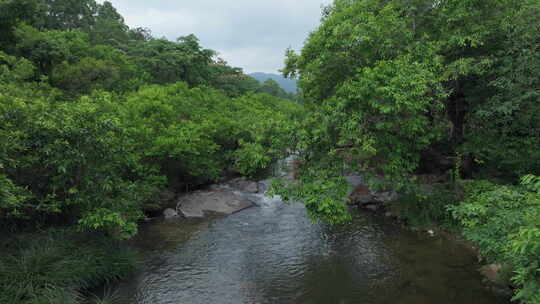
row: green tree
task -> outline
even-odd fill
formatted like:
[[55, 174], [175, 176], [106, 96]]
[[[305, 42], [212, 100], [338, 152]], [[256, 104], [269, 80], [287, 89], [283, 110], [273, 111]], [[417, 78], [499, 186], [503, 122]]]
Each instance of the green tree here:
[[90, 45], [87, 34], [80, 31], [40, 31], [36, 28], [22, 24], [15, 28], [14, 32], [17, 39], [16, 50], [16, 55], [29, 59], [37, 66], [41, 74], [50, 75], [55, 66], [65, 61], [73, 63], [86, 56], [90, 51]]
[[150, 76], [134, 63], [131, 57], [127, 56], [117, 49], [107, 46], [98, 46], [89, 48], [89, 52], [93, 57], [83, 57], [72, 63], [65, 61], [54, 67], [50, 77], [50, 81], [53, 86], [61, 89], [66, 92], [69, 96], [77, 96], [90, 93], [94, 90], [102, 90], [120, 92], [132, 91], [140, 87], [150, 79]]
[[471, 108], [467, 118], [471, 122], [466, 125], [469, 131], [465, 133], [465, 139], [464, 150], [472, 152], [486, 166], [500, 170], [502, 175], [510, 175], [514, 177], [530, 173], [540, 174], [540, 154], [537, 148], [540, 144], [540, 125], [537, 118], [540, 113], [540, 79], [539, 75], [540, 67], [540, 21], [540, 11], [538, 2], [527, 2], [517, 11], [516, 16], [508, 16], [501, 31], [504, 35], [500, 42], [500, 48], [493, 53], [493, 70], [482, 78], [482, 86], [489, 94], [487, 99], [479, 101], [477, 105]]
[[74, 30], [89, 29], [95, 25], [95, 16], [99, 7], [95, 0], [40, 0], [46, 8], [45, 13], [45, 17], [44, 28], [51, 30]]
[[142, 40], [133, 42], [127, 49], [129, 55], [153, 78], [153, 82], [159, 84], [164, 84], [182, 81], [186, 82], [191, 86], [195, 86], [207, 84], [211, 71], [210, 66], [215, 52], [211, 50], [202, 48], [194, 35], [187, 36], [178, 38], [177, 42], [169, 41], [165, 39], [154, 39], [147, 41]]
[[0, 134], [10, 145], [2, 151], [0, 175], [4, 187], [0, 207], [3, 219], [16, 224], [49, 225], [65, 221], [79, 223], [79, 227], [83, 229], [107, 231], [112, 237], [131, 237], [136, 231], [136, 221], [141, 217], [143, 203], [154, 194], [161, 180], [155, 171], [137, 162], [139, 155], [134, 149], [133, 138], [129, 137], [115, 109], [117, 104], [113, 102], [109, 94], [101, 94], [82, 98], [76, 102], [52, 102], [42, 97], [29, 98], [10, 91], [3, 91], [0, 95]]
[[97, 14], [95, 17], [95, 23], [89, 31], [90, 38], [93, 44], [102, 44], [116, 46], [120, 46], [129, 42], [129, 27], [125, 24], [124, 19], [117, 11], [109, 1], [106, 1], [97, 7]]
[[[442, 157], [432, 161], [437, 169], [446, 170], [441, 161], [460, 152], [473, 158], [478, 149], [473, 149], [465, 140], [486, 138], [476, 130], [488, 130], [495, 133], [490, 135], [492, 159], [502, 156], [510, 161], [537, 143], [539, 136], [534, 134], [535, 127], [525, 134], [503, 128], [512, 138], [511, 145], [520, 147], [517, 153], [495, 152], [493, 148], [501, 139], [498, 128], [494, 128], [495, 119], [484, 125], [482, 120], [472, 116], [486, 114], [481, 109], [490, 100], [499, 104], [496, 93], [490, 86], [502, 82], [493, 80], [493, 75], [502, 73], [509, 76], [500, 60], [500, 52], [508, 52], [509, 44], [521, 49], [514, 33], [518, 27], [526, 37], [537, 37], [535, 27], [512, 25], [512, 20], [522, 19], [524, 24], [532, 23], [538, 25], [539, 1], [438, 1], [337, 0], [326, 9], [322, 25], [310, 35], [299, 55], [288, 49], [284, 75], [290, 76], [298, 75], [304, 102], [310, 113], [297, 144], [306, 174], [313, 168], [325, 171], [329, 177], [339, 177], [344, 169], [385, 176], [387, 181], [406, 182], [408, 175], [421, 169], [426, 153], [435, 150]], [[523, 75], [524, 82], [532, 84], [539, 78], [532, 69]], [[522, 54], [534, 54], [537, 39], [526, 39], [528, 47]], [[534, 84], [527, 93], [518, 93], [532, 102], [537, 101]], [[530, 166], [534, 162], [535, 153], [530, 156], [521, 154]], [[340, 204], [345, 198], [331, 194], [334, 204]], [[508, 124], [517, 112], [513, 111], [511, 116], [504, 118]], [[517, 128], [528, 121], [525, 117], [523, 121], [513, 124]], [[509, 55], [504, 63], [511, 62]], [[498, 107], [491, 104], [491, 111]]]
[[262, 93], [265, 93], [276, 97], [283, 98], [288, 98], [289, 96], [279, 85], [275, 80], [269, 79], [262, 83], [258, 91]]
[[229, 66], [225, 60], [218, 58], [211, 66], [211, 77], [210, 86], [220, 89], [226, 92], [228, 96], [237, 97], [243, 95], [249, 92], [256, 92], [260, 86], [257, 80], [249, 76], [244, 74], [242, 69]]
[[44, 24], [43, 13], [45, 8], [41, 2], [34, 0], [5, 0], [0, 2], [0, 50], [10, 53], [12, 53], [15, 46], [16, 39], [13, 30], [21, 21], [31, 25], [39, 27]]

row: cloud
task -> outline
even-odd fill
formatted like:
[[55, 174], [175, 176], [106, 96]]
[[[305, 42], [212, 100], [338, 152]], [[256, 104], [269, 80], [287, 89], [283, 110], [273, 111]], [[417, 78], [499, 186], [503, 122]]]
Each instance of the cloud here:
[[242, 67], [247, 72], [275, 72], [283, 66], [285, 49], [289, 46], [299, 50], [309, 33], [319, 25], [321, 5], [328, 5], [332, 0], [180, 0], [176, 1], [156, 0], [152, 1], [142, 0], [111, 0], [113, 4], [124, 17], [128, 25], [132, 27], [145, 27], [150, 28], [155, 36], [164, 37], [173, 40], [178, 37], [193, 33], [200, 39], [203, 47], [217, 50], [230, 65]]

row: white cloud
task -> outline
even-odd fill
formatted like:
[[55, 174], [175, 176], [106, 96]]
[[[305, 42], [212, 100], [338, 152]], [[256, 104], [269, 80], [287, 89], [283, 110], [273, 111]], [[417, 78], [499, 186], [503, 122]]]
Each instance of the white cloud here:
[[216, 50], [232, 65], [244, 68], [246, 72], [275, 72], [282, 67], [284, 59], [284, 50], [290, 46], [296, 49], [300, 48], [310, 31], [314, 30], [319, 24], [321, 5], [329, 4], [332, 0], [181, 0], [177, 1], [155, 0], [151, 1], [139, 0], [111, 0], [113, 4], [124, 17], [128, 25], [132, 27], [147, 27], [151, 29], [154, 35], [159, 37], [164, 36], [172, 40], [178, 37], [193, 33], [200, 39], [203, 47]]

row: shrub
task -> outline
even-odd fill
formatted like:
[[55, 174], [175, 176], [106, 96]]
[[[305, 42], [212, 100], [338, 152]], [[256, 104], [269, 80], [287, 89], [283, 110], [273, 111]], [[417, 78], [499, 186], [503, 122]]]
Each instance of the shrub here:
[[410, 225], [414, 227], [420, 227], [424, 228], [436, 226], [441, 226], [447, 229], [455, 229], [457, 224], [451, 213], [446, 207], [454, 205], [459, 201], [460, 191], [455, 188], [452, 184], [444, 184], [422, 185], [412, 184], [404, 188], [399, 202], [391, 206], [401, 217], [405, 218]]
[[2, 183], [9, 186], [2, 190], [0, 205], [0, 216], [32, 224], [79, 223], [82, 229], [106, 230], [118, 237], [128, 237], [135, 233], [135, 223], [141, 216], [141, 205], [157, 191], [160, 181], [156, 171], [140, 164], [134, 145], [116, 111], [116, 105], [110, 94], [99, 93], [88, 97], [84, 97], [74, 103], [22, 99], [6, 94], [0, 94], [0, 136], [7, 138], [10, 144], [0, 156]]
[[497, 185], [484, 181], [473, 182], [467, 185], [467, 198], [463, 203], [457, 206], [449, 207], [456, 219], [461, 223], [465, 237], [474, 242], [478, 247], [482, 255], [490, 262], [511, 265], [514, 270], [513, 282], [519, 287], [515, 298], [527, 303], [539, 303], [540, 297], [540, 203], [539, 178], [532, 176], [526, 176], [520, 185], [515, 186], [503, 185]]

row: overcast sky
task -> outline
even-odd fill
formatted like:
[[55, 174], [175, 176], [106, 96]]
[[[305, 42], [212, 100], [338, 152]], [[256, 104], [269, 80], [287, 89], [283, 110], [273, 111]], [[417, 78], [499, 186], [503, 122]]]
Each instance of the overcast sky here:
[[255, 72], [270, 72], [275, 73], [283, 67], [285, 49], [290, 46], [296, 49], [300, 49], [309, 33], [317, 27], [320, 21], [321, 11], [321, 5], [329, 4], [332, 0], [175, 0], [111, 0], [113, 4], [124, 17], [127, 24], [131, 27], [147, 27], [151, 29], [154, 36], [163, 37], [174, 40], [178, 37], [193, 33], [200, 39], [203, 47], [215, 50], [231, 65], [241, 67], [248, 73]]

